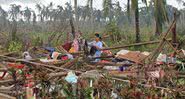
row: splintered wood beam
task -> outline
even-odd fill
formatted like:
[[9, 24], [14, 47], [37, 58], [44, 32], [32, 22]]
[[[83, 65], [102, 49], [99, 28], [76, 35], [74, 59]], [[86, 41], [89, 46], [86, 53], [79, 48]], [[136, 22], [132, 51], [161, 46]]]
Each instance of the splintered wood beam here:
[[[120, 49], [129, 47], [136, 46], [146, 45], [159, 43], [162, 41], [148, 41], [150, 42], [137, 43], [126, 45], [114, 47], [104, 48], [101, 50], [109, 50]], [[170, 41], [171, 41], [171, 39], [167, 40]]]
[[8, 70], [5, 68], [0, 68], [0, 72], [3, 72]]
[[[138, 83], [137, 86], [141, 86], [147, 88], [153, 88], [162, 90], [173, 91], [179, 91], [176, 89], [172, 89], [158, 86], [153, 86], [151, 85]], [[131, 83], [131, 81], [129, 80], [125, 80], [113, 77], [109, 78], [116, 81], [118, 81], [127, 83]], [[185, 91], [180, 91], [184, 93]]]
[[[5, 58], [16, 61], [17, 62], [22, 62], [22, 63], [35, 65], [40, 67], [44, 66], [42, 67], [52, 68], [58, 70], [67, 71], [71, 71], [73, 70], [62, 68], [63, 67], [58, 67], [54, 65], [49, 65], [35, 62], [28, 61], [23, 59], [18, 59], [11, 57], [0, 55], [0, 57]], [[77, 73], [83, 73], [80, 71], [74, 71]]]

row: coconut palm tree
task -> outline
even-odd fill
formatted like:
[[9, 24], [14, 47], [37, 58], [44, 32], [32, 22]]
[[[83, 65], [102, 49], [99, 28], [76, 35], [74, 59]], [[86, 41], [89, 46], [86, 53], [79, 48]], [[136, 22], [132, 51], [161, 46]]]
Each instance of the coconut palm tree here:
[[35, 11], [32, 11], [33, 15], [33, 27], [36, 23], [36, 19], [37, 17]]
[[122, 9], [119, 2], [116, 2], [114, 10], [115, 19], [118, 25], [120, 18], [121, 20], [122, 15], [121, 17], [122, 11]]
[[90, 22], [93, 32], [94, 30], [94, 24], [93, 26], [94, 22], [94, 17], [93, 12], [94, 14], [93, 10], [94, 12], [93, 8], [93, 4], [94, 2], [93, 1], [95, 0], [87, 0], [87, 8], [89, 8], [90, 14]]
[[29, 9], [27, 6], [23, 12], [23, 14], [27, 22], [30, 23], [31, 15], [32, 15], [30, 7]]
[[19, 5], [13, 4], [9, 5], [11, 6], [11, 10], [9, 11], [10, 15], [10, 18], [13, 20], [17, 20], [17, 19], [20, 14], [21, 10], [20, 11], [21, 6]]
[[4, 27], [6, 25], [7, 17], [8, 17], [8, 13], [0, 6], [0, 18], [3, 25]]
[[87, 6], [82, 7], [83, 13], [82, 12], [82, 17], [83, 21], [86, 21], [87, 19], [91, 19], [91, 12], [89, 6], [90, 5], [85, 5]]
[[43, 22], [44, 20], [42, 13], [43, 8], [42, 8], [40, 4], [36, 4], [36, 7], [39, 13], [38, 16], [40, 17], [40, 21]]
[[11, 10], [9, 11], [10, 15], [10, 19], [13, 21], [12, 24], [11, 36], [10, 36], [12, 41], [15, 41], [17, 37], [16, 38], [17, 26], [17, 21], [18, 17], [21, 13], [21, 9], [20, 11], [21, 6], [20, 5], [12, 4], [11, 6]]
[[61, 21], [63, 18], [64, 20], [65, 15], [64, 12], [64, 8], [60, 5], [58, 5], [57, 8], [56, 16], [55, 16], [54, 20], [58, 20], [57, 19]]

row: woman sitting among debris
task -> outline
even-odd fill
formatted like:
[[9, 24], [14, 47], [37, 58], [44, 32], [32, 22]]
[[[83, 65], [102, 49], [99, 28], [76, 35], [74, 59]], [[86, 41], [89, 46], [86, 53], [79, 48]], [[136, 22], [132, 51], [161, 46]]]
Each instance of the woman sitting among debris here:
[[[95, 36], [95, 41], [94, 41], [90, 44], [89, 44], [91, 47], [90, 51], [90, 55], [95, 57], [98, 58], [96, 57], [101, 57], [101, 52], [102, 54], [101, 50], [103, 46], [103, 43], [101, 42], [101, 38], [100, 34], [96, 33]], [[95, 62], [99, 62], [100, 60], [101, 59], [96, 59]]]
[[75, 37], [73, 41], [72, 46], [69, 51], [70, 53], [74, 53], [79, 51], [79, 41], [78, 40], [80, 36], [77, 32], [75, 35]]

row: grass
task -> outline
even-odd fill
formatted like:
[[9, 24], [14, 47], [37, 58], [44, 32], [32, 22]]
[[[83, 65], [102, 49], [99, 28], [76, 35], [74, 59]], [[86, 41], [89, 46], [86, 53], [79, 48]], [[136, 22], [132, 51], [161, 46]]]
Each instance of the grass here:
[[[103, 29], [102, 27], [101, 31], [100, 29], [96, 29], [100, 31], [94, 31], [99, 33], [101, 34], [104, 35], [110, 34], [110, 31], [114, 33], [113, 34], [114, 36], [118, 34], [119, 33], [121, 38], [122, 39], [118, 40], [113, 41], [111, 38], [103, 39], [103, 41], [110, 47], [119, 46], [131, 44], [135, 43], [135, 28], [134, 26], [130, 26], [126, 25], [122, 28], [121, 27], [117, 27], [114, 23], [112, 24], [107, 26]], [[45, 46], [48, 42], [48, 39], [51, 35], [56, 34], [55, 38], [50, 42], [49, 40], [49, 43], [53, 46], [57, 46], [65, 43], [67, 39], [67, 33], [62, 32], [64, 33], [44, 32], [46, 33], [38, 32], [31, 32], [26, 34], [30, 35], [29, 36], [31, 40], [32, 46], [37, 46], [42, 45], [39, 43], [43, 43]], [[154, 34], [154, 27], [144, 26], [145, 27], [140, 27], [140, 30], [141, 42], [145, 42], [150, 41], [160, 40], [161, 37], [156, 37]], [[126, 49], [130, 50], [149, 51], [153, 51], [157, 46], [157, 44], [152, 44], [154, 45], [146, 45], [135, 47], [130, 47]], [[86, 28], [82, 30], [83, 36], [84, 38], [88, 40], [92, 39], [93, 36], [94, 38], [94, 33], [87, 30], [89, 29]], [[179, 39], [182, 43], [185, 41], [183, 31], [185, 31], [184, 29], [178, 27], [178, 29], [177, 33], [181, 36], [178, 36], [178, 41]], [[57, 41], [57, 37], [59, 36], [61, 35], [58, 42]], [[120, 50], [119, 48], [118, 50], [114, 50], [113, 52], [116, 52]], [[16, 33], [18, 34], [19, 37], [21, 37], [23, 36], [19, 36], [22, 34]], [[168, 29], [167, 28], [163, 30], [165, 31], [164, 32]], [[170, 37], [172, 35], [169, 35], [169, 39]]]

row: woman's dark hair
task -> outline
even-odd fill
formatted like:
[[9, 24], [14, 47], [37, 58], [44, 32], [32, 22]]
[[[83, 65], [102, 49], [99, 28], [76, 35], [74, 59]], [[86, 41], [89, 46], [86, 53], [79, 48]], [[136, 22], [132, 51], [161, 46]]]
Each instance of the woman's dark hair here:
[[102, 36], [101, 38], [100, 34], [96, 33], [95, 36], [99, 38], [101, 40], [102, 40]]
[[100, 37], [100, 34], [96, 33], [95, 35], [96, 37]]

